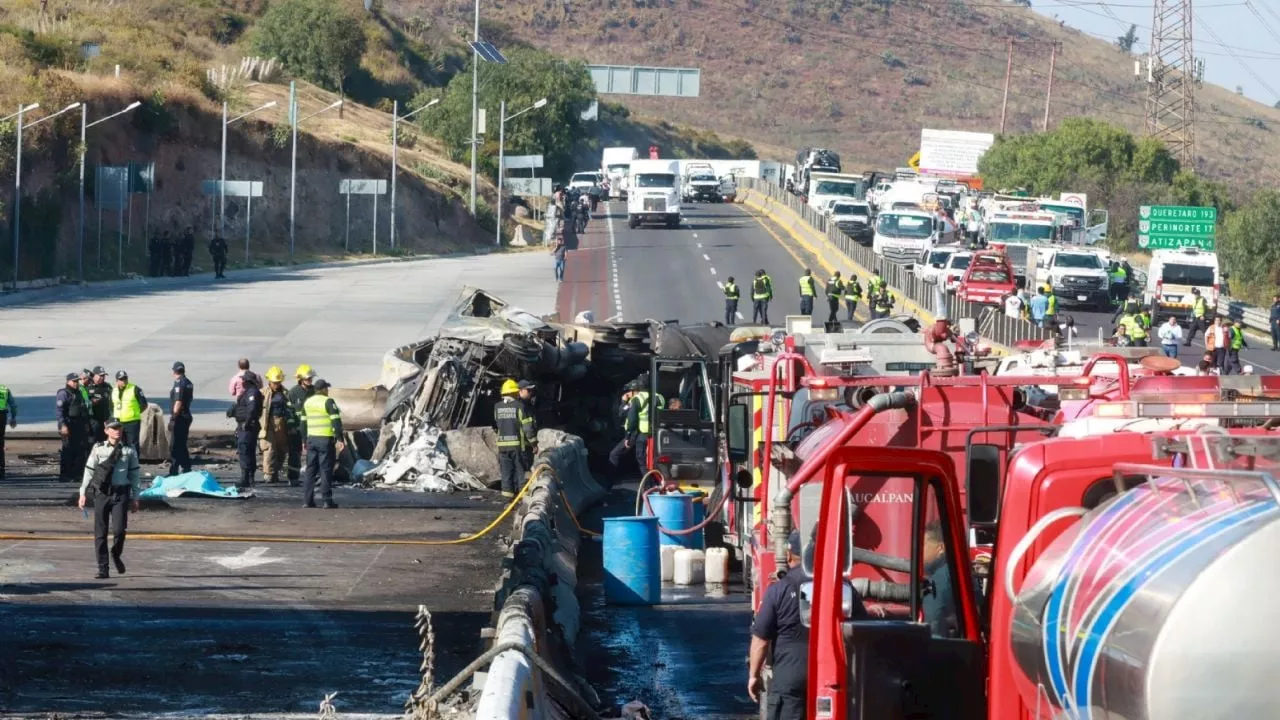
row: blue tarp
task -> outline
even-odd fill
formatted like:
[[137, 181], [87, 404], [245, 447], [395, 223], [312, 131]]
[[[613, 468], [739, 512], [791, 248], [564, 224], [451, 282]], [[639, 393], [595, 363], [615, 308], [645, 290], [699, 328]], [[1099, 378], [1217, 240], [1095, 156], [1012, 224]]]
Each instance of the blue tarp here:
[[151, 486], [140, 494], [140, 498], [174, 498], [186, 495], [196, 495], [220, 498], [244, 498], [252, 495], [252, 490], [242, 494], [236, 487], [223, 488], [211, 473], [202, 470], [171, 476], [155, 477]]

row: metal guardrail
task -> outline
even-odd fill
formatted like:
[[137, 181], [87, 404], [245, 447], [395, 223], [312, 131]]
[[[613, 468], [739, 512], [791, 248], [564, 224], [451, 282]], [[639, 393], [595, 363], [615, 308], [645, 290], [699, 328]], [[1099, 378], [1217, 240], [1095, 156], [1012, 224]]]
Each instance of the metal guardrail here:
[[[1215, 309], [1216, 314], [1228, 319], [1238, 322], [1242, 322], [1246, 328], [1254, 330], [1269, 337], [1270, 333], [1270, 308], [1254, 306], [1242, 300], [1223, 295], [1219, 299]], [[1130, 262], [1138, 273], [1139, 287], [1146, 288], [1148, 267], [1134, 264]]]
[[1008, 317], [1001, 308], [962, 301], [953, 294], [938, 290], [938, 283], [924, 282], [908, 271], [908, 267], [877, 256], [871, 248], [860, 244], [840, 230], [824, 216], [775, 183], [757, 178], [740, 178], [739, 187], [756, 191], [789, 208], [851, 261], [868, 274], [878, 269], [891, 289], [914, 302], [936, 317], [946, 317], [954, 323], [961, 318], [974, 318], [980, 336], [989, 341], [1010, 348], [1021, 342], [1046, 340], [1050, 332], [1022, 319]]

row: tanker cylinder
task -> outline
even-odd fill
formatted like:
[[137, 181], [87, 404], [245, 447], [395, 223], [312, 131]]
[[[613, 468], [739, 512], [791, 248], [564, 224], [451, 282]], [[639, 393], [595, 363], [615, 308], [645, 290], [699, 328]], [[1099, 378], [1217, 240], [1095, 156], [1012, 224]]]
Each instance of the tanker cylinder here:
[[1107, 718], [1130, 720], [1202, 720], [1276, 717], [1280, 701], [1280, 654], [1275, 643], [1280, 634], [1280, 574], [1271, 570], [1280, 551], [1280, 505], [1260, 481], [1206, 471], [1192, 471], [1137, 486], [1088, 511], [1058, 536], [1034, 561], [1020, 588], [1013, 588], [1011, 571], [1023, 565], [1023, 549], [1039, 544], [1039, 530], [1062, 529], [1067, 519], [1041, 521], [1004, 560], [1005, 595], [1013, 594], [1010, 641], [1018, 689], [1027, 708], [1042, 708], [1042, 717]]

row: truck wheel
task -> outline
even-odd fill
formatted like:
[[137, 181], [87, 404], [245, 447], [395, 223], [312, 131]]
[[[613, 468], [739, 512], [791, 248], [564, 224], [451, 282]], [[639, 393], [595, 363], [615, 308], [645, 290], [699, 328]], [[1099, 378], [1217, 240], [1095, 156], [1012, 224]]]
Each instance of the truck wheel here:
[[667, 227], [670, 229], [678, 229], [680, 225], [680, 219], [677, 215], [677, 217], [667, 220]]
[[637, 216], [628, 216], [628, 225], [630, 229], [634, 229], [638, 227], [639, 223], [639, 220]]

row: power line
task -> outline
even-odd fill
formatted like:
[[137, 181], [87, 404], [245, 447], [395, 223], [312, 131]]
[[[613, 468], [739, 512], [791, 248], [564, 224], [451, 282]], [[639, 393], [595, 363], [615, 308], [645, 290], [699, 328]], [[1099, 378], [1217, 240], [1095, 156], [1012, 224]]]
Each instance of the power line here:
[[[1233, 57], [1236, 61], [1261, 87], [1269, 92], [1274, 97], [1280, 97], [1280, 94], [1273, 88], [1248, 64], [1232, 53]], [[1197, 13], [1195, 19], [1199, 26], [1209, 33], [1211, 37], [1220, 40], [1219, 36], [1212, 29]]]

